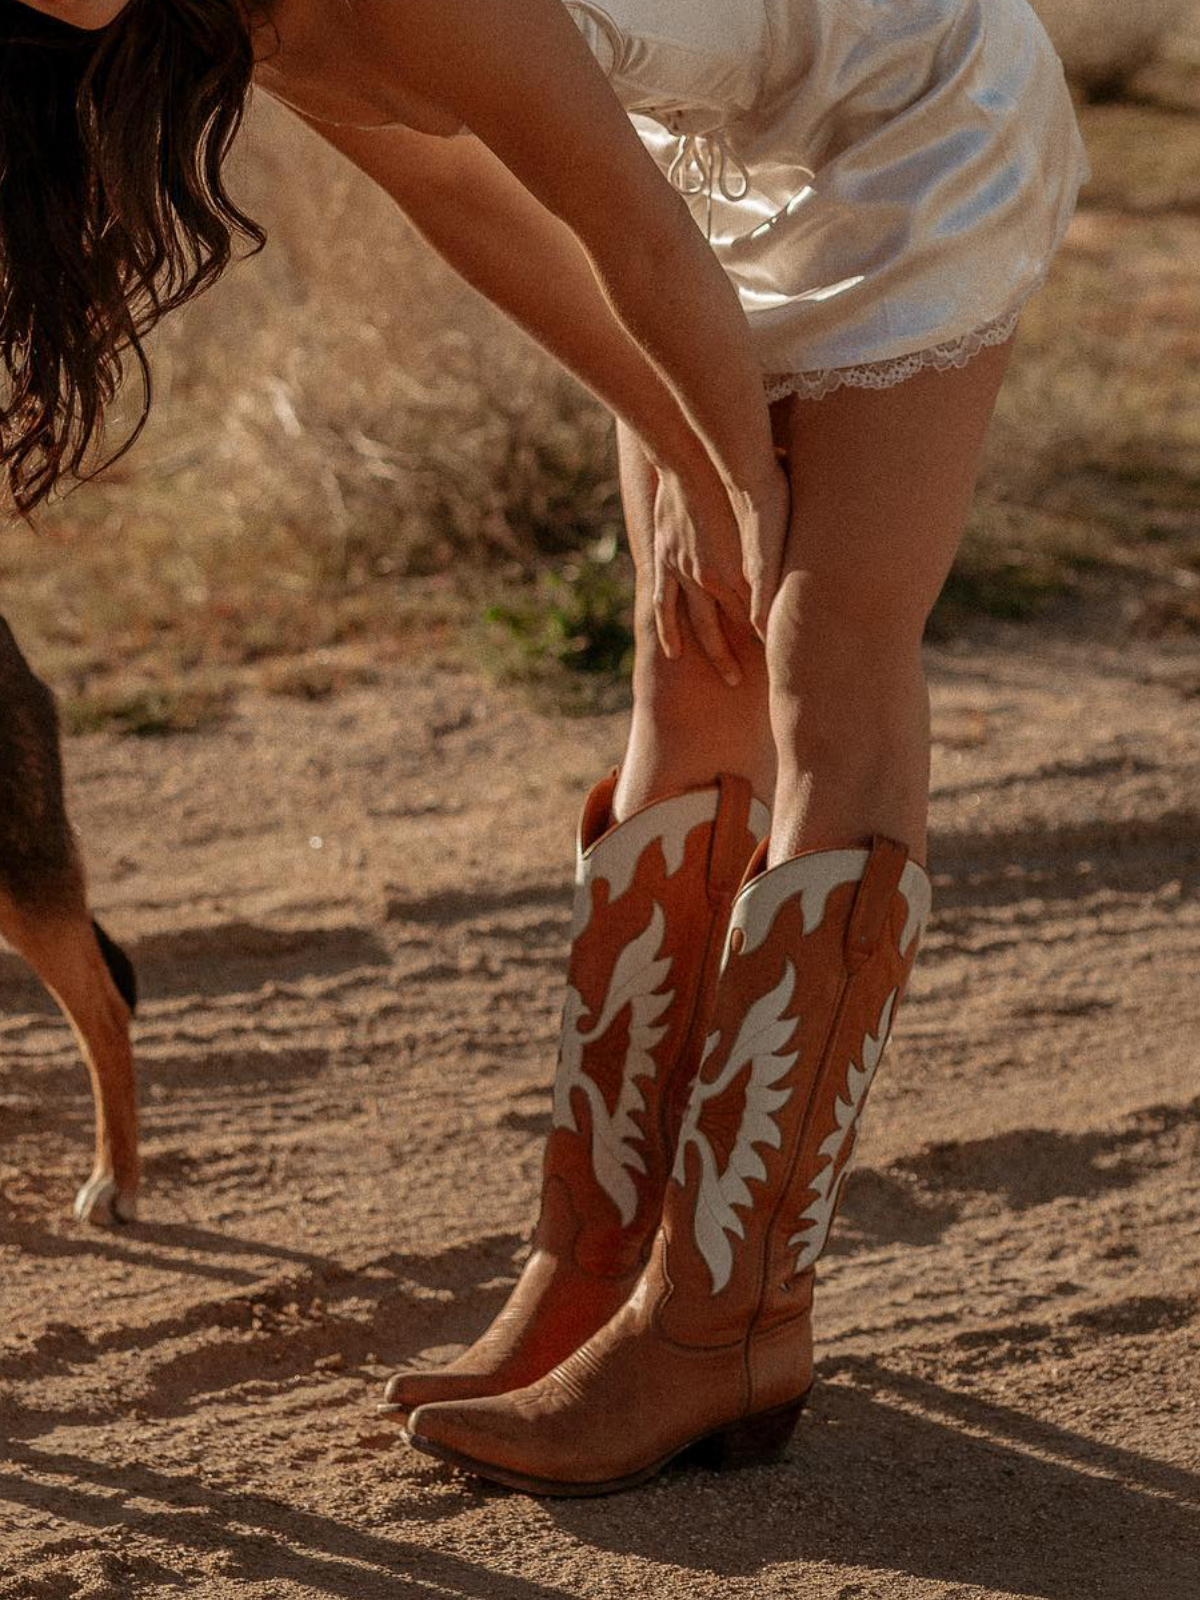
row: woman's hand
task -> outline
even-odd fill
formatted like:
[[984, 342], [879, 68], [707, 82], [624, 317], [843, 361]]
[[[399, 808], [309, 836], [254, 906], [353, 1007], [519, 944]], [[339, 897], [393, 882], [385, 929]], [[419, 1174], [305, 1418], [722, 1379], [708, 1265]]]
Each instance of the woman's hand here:
[[729, 493], [715, 472], [687, 485], [676, 473], [661, 466], [655, 467], [654, 532], [654, 603], [657, 632], [664, 652], [670, 660], [682, 654], [678, 604], [681, 596], [697, 640], [719, 674], [732, 687], [741, 682], [741, 671], [730, 642], [730, 632], [744, 634], [748, 624], [765, 640], [767, 616], [778, 584], [790, 509], [789, 482], [778, 461], [771, 459], [757, 485]]
[[731, 496], [739, 522], [743, 574], [750, 589], [750, 619], [755, 632], [765, 642], [770, 609], [780, 583], [791, 509], [791, 489], [783, 452], [777, 448], [773, 462], [764, 471], [761, 481], [752, 488], [738, 491]]

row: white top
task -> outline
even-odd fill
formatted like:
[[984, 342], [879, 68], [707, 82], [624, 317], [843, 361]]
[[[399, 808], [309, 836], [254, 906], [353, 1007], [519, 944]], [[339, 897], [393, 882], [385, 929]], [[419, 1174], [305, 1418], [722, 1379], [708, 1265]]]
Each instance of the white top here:
[[603, 0], [564, 0], [650, 151], [689, 203], [739, 293], [769, 390], [787, 392], [787, 376], [884, 363], [903, 367], [910, 354], [969, 343], [982, 329], [1007, 320], [1044, 277], [1090, 168], [1057, 54], [1027, 0]]

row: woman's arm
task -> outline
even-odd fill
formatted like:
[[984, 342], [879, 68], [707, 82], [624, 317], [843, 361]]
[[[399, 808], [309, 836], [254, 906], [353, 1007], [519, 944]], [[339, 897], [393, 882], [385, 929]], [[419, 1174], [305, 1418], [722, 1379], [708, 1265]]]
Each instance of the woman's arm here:
[[489, 149], [471, 135], [448, 139], [400, 128], [335, 127], [304, 116], [309, 125], [379, 185], [394, 200], [424, 239], [472, 286], [520, 326], [645, 440], [659, 439], [661, 460], [694, 449], [694, 432], [669, 385], [616, 318], [575, 235], [527, 191]]
[[[761, 377], [737, 296], [685, 205], [649, 155], [560, 0], [505, 0], [484, 6], [473, 0], [357, 0], [352, 30], [339, 24], [336, 71], [344, 75], [347, 52], [365, 65], [375, 109], [388, 82], [395, 83], [399, 121], [405, 95], [434, 102], [467, 125], [524, 190], [570, 234], [608, 313], [660, 381], [642, 386], [635, 428], [666, 482], [677, 480], [689, 501], [705, 499], [715, 469], [742, 534], [742, 554], [756, 590], [755, 621], [763, 624], [782, 536], [779, 483]], [[284, 48], [263, 82], [285, 86], [285, 98], [302, 107], [304, 82], [318, 83], [331, 72], [327, 8], [313, 9], [312, 0], [285, 0], [277, 17]], [[542, 271], [542, 282], [556, 298], [560, 289]], [[711, 559], [711, 536], [697, 563]]]
[[[377, 183], [397, 203], [420, 234], [463, 279], [503, 311], [643, 438], [664, 428], [672, 414], [681, 433], [692, 433], [672, 391], [615, 317], [574, 234], [527, 191], [479, 140], [471, 136], [446, 139], [401, 128], [332, 126], [306, 117], [305, 121]], [[726, 681], [736, 681], [738, 670], [711, 603], [693, 594], [688, 611], [702, 645]], [[728, 604], [745, 613], [745, 590], [736, 553], [732, 566], [716, 575], [729, 589]], [[722, 507], [722, 483], [706, 454], [697, 457], [697, 472], [709, 479], [708, 495], [714, 508]], [[659, 623], [664, 647], [673, 656], [679, 648], [678, 618], [665, 607]], [[730, 541], [736, 545], [737, 529], [729, 512]]]

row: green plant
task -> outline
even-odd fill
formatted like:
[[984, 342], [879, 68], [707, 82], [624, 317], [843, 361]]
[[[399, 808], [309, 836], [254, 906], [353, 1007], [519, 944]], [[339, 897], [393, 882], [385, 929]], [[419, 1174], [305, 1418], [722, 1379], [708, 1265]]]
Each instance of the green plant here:
[[504, 680], [523, 683], [547, 695], [560, 709], [587, 710], [621, 702], [633, 659], [633, 585], [631, 564], [620, 548], [614, 532], [601, 537], [555, 571], [545, 571], [511, 599], [489, 605], [483, 612], [485, 661]]

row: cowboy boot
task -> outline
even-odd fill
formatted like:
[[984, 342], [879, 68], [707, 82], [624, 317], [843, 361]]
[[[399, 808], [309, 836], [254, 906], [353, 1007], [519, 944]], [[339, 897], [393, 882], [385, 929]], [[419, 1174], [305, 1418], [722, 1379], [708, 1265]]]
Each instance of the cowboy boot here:
[[382, 1412], [400, 1414], [425, 1401], [495, 1394], [540, 1378], [600, 1327], [624, 1301], [644, 1264], [661, 1212], [673, 1138], [707, 1030], [730, 906], [751, 853], [769, 827], [769, 813], [744, 778], [722, 773], [713, 785], [660, 798], [613, 825], [610, 808], [618, 776], [615, 771], [593, 788], [583, 808], [578, 834], [574, 923], [549, 1137], [544, 1155], [541, 1209], [528, 1258], [506, 1304], [480, 1339], [447, 1366], [398, 1372], [388, 1381]]
[[930, 879], [902, 845], [876, 834], [870, 847], [807, 851], [766, 871], [766, 844], [756, 851], [734, 904], [724, 948], [711, 1033], [681, 1126], [661, 1221], [647, 1264], [627, 1300], [601, 1329], [540, 1380], [501, 1396], [420, 1406], [410, 1417], [407, 1436], [418, 1449], [505, 1484], [543, 1495], [588, 1495], [633, 1487], [691, 1448], [712, 1466], [770, 1459], [785, 1447], [812, 1382], [811, 1306], [815, 1263], [824, 1248], [855, 1143], [859, 1118], [904, 991], [930, 906]]

